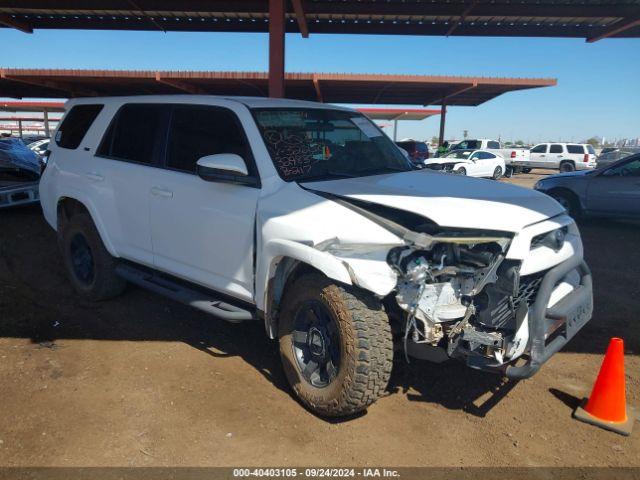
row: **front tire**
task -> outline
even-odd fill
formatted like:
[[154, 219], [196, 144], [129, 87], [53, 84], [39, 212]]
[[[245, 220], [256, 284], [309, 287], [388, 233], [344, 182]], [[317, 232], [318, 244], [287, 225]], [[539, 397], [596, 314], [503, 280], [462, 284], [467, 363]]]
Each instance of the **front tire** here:
[[578, 220], [582, 215], [582, 211], [579, 202], [577, 198], [573, 193], [566, 191], [560, 190], [549, 192], [549, 195], [562, 205], [570, 216]]
[[467, 175], [467, 172], [465, 168], [464, 167], [460, 167], [456, 172], [457, 172], [457, 174], [465, 176]]
[[116, 296], [122, 293], [126, 286], [126, 281], [116, 274], [116, 261], [108, 252], [103, 243], [90, 215], [86, 213], [80, 213], [71, 217], [63, 226], [60, 233], [60, 243], [64, 262], [70, 280], [76, 291], [82, 296], [93, 301], [105, 300]]
[[320, 273], [312, 273], [299, 278], [290, 286], [283, 299], [279, 323], [280, 353], [286, 377], [295, 393], [302, 403], [317, 415], [337, 417], [354, 414], [363, 410], [374, 402], [384, 393], [391, 374], [393, 358], [393, 343], [389, 320], [378, 299], [367, 293], [355, 288], [337, 285]]

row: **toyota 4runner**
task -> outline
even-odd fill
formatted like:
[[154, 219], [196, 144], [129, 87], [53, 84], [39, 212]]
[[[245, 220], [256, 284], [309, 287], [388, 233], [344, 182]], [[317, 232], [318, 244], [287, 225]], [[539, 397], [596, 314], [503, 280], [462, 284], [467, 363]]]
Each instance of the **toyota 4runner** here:
[[591, 275], [585, 263], [578, 227], [557, 202], [541, 193], [515, 186], [412, 168], [398, 147], [370, 120], [353, 110], [308, 102], [257, 98], [198, 96], [148, 96], [72, 100], [50, 146], [50, 156], [40, 184], [41, 203], [48, 223], [57, 231], [64, 261], [75, 290], [91, 300], [104, 300], [122, 293], [129, 281], [232, 322], [262, 320], [269, 338], [278, 339], [285, 374], [301, 402], [317, 414], [335, 416], [351, 414], [369, 406], [385, 391], [392, 368], [394, 350], [407, 357], [441, 361], [456, 357], [473, 368], [497, 372], [511, 378], [529, 378], [590, 319], [592, 312]]

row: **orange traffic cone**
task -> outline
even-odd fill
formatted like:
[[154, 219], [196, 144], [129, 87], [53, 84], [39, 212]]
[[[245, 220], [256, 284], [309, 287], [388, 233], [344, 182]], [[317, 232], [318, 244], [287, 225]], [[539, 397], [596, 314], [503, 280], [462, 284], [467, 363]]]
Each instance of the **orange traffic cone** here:
[[624, 347], [623, 340], [619, 338], [612, 338], [610, 342], [590, 397], [584, 401], [582, 406], [578, 407], [574, 413], [574, 418], [623, 435], [630, 435], [634, 419], [629, 413], [626, 406], [624, 363]]

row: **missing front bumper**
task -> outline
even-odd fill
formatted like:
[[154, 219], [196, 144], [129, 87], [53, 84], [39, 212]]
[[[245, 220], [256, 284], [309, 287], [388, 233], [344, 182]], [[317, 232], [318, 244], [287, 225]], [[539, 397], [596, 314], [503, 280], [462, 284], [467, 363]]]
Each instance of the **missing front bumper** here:
[[[547, 360], [564, 347], [587, 322], [591, 319], [593, 310], [592, 278], [591, 273], [586, 263], [580, 258], [570, 259], [547, 272], [542, 281], [535, 302], [530, 307], [528, 316], [529, 336], [528, 352], [526, 362], [522, 365], [505, 365], [498, 369], [509, 378], [516, 379], [528, 378], [534, 375]], [[580, 277], [578, 286], [553, 306], [547, 307], [552, 293], [557, 284], [573, 270], [577, 270]], [[471, 366], [496, 371], [495, 367], [476, 365]]]

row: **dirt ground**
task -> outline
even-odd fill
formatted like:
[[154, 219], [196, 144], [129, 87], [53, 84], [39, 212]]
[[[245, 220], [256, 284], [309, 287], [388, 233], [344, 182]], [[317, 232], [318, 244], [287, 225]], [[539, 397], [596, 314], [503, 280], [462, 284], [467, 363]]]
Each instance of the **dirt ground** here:
[[[361, 416], [341, 421], [327, 421], [310, 414], [293, 399], [279, 364], [276, 342], [268, 341], [260, 323], [232, 325], [132, 286], [122, 298], [98, 304], [85, 303], [73, 294], [62, 267], [53, 231], [47, 226], [38, 207], [0, 211], [0, 465], [9, 466], [329, 466], [539, 466], [640, 466], [640, 424], [631, 437], [623, 437], [574, 421], [570, 414], [580, 399], [589, 394], [610, 336], [625, 338], [628, 400], [640, 406], [640, 227], [630, 223], [591, 221], [581, 223], [587, 258], [594, 273], [595, 316], [582, 332], [531, 379], [517, 383], [502, 383], [498, 376], [470, 370], [455, 362], [438, 365], [398, 360], [387, 394]], [[531, 186], [540, 175], [534, 172], [508, 181]]]

